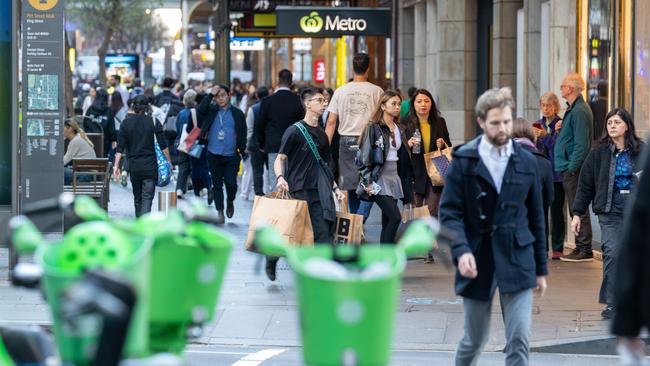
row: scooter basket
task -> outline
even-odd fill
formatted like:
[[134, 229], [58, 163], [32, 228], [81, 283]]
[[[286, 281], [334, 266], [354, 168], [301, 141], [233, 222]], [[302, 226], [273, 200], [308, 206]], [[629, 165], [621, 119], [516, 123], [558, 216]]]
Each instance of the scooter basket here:
[[124, 352], [126, 356], [139, 357], [146, 355], [148, 351], [148, 338], [147, 307], [149, 292], [148, 287], [149, 277], [151, 240], [126, 235], [104, 222], [96, 221], [77, 225], [68, 232], [62, 242], [56, 244], [39, 246], [35, 259], [42, 266], [44, 273], [41, 285], [50, 307], [53, 323], [53, 329], [61, 357], [65, 361], [80, 366], [88, 365], [94, 356], [101, 330], [101, 319], [95, 315], [82, 316], [71, 325], [64, 320], [62, 304], [64, 293], [69, 286], [78, 282], [82, 278], [84, 269], [101, 268], [105, 270], [117, 272], [133, 283], [138, 295], [138, 300], [132, 317]]
[[[366, 246], [359, 249], [359, 259], [357, 263], [347, 265], [348, 269], [363, 269], [375, 262], [381, 261], [390, 264], [390, 272], [379, 278], [374, 279], [352, 278], [339, 280], [322, 278], [307, 271], [304, 264], [311, 258], [332, 259], [332, 249], [328, 246], [317, 246], [313, 247], [296, 247], [287, 251], [287, 260], [295, 273], [299, 307], [304, 359], [306, 364], [317, 366], [379, 366], [388, 364], [390, 357], [394, 321], [400, 286], [400, 278], [405, 266], [405, 256], [393, 246], [384, 247], [374, 246]], [[340, 251], [353, 251], [352, 247], [340, 247]]]

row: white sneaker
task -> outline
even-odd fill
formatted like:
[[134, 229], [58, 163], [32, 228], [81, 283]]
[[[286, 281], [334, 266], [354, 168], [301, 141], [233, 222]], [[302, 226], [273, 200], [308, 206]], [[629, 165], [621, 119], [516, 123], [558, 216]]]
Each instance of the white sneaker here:
[[177, 191], [176, 189], [177, 198], [179, 198], [179, 199], [183, 197], [183, 191], [179, 189]]
[[200, 192], [199, 196], [201, 197], [205, 197], [208, 193], [208, 192], [207, 188], [204, 188], [200, 190]]

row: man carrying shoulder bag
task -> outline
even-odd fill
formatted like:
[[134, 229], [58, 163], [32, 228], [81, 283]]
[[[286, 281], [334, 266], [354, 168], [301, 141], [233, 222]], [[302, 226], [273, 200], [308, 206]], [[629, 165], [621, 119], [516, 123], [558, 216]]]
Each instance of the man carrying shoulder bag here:
[[[273, 167], [277, 178], [277, 188], [279, 192], [289, 192], [293, 199], [306, 200], [314, 233], [314, 243], [332, 243], [335, 220], [335, 211], [332, 190], [340, 201], [344, 196], [335, 184], [331, 168], [332, 161], [328, 139], [324, 131], [318, 124], [318, 120], [325, 110], [325, 99], [320, 88], [312, 88], [304, 91], [301, 96], [306, 112], [304, 119], [295, 123], [287, 129], [283, 135], [278, 156]], [[277, 258], [267, 257], [266, 272], [270, 280], [275, 280]]]

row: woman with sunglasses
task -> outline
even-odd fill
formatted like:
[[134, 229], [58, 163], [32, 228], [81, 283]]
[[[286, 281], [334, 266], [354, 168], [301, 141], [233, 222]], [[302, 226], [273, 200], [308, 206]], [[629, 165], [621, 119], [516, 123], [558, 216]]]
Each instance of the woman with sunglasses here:
[[394, 243], [396, 234], [401, 220], [401, 215], [396, 200], [401, 198], [404, 203], [411, 203], [412, 199], [411, 181], [412, 177], [410, 159], [406, 143], [403, 143], [404, 132], [399, 123], [400, 108], [402, 100], [400, 94], [394, 91], [388, 90], [380, 96], [379, 107], [361, 135], [358, 159], [360, 178], [359, 186], [356, 191], [362, 200], [375, 202], [382, 211], [382, 218], [381, 243]]
[[600, 290], [599, 303], [607, 305], [601, 313], [602, 317], [608, 319], [614, 315], [615, 311], [613, 299], [614, 283], [613, 275], [614, 267], [620, 248], [623, 235], [624, 217], [625, 206], [630, 196], [631, 191], [635, 188], [640, 173], [638, 167], [638, 159], [643, 143], [636, 135], [633, 120], [629, 113], [625, 109], [617, 108], [608, 113], [605, 119], [606, 123], [606, 130], [598, 145], [588, 155], [581, 169], [576, 197], [571, 211], [573, 216], [570, 226], [572, 231], [577, 235], [581, 232], [580, 216], [586, 213], [590, 204], [598, 218], [602, 233], [603, 269], [603, 279]]
[[[434, 186], [429, 178], [424, 158], [424, 154], [452, 146], [445, 119], [441, 115], [430, 92], [425, 89], [418, 89], [412, 95], [408, 114], [400, 121], [406, 133], [405, 140], [411, 152], [411, 163], [413, 168], [415, 201], [416, 206], [422, 206], [426, 204], [431, 215], [437, 217], [439, 208], [440, 198], [444, 186]], [[416, 131], [420, 134], [420, 138], [414, 136]]]

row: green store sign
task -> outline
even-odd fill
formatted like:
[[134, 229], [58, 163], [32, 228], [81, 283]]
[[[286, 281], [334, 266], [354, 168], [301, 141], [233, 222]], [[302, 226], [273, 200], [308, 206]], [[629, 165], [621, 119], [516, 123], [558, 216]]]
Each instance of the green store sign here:
[[276, 35], [324, 37], [348, 35], [383, 36], [390, 36], [391, 26], [391, 14], [390, 9], [378, 8], [325, 8], [303, 7], [278, 7], [276, 11], [277, 21]]

